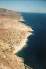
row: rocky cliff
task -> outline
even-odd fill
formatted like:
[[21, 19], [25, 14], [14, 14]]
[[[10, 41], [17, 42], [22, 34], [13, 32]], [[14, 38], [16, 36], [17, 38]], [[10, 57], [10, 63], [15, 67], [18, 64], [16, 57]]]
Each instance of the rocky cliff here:
[[19, 21], [21, 17], [19, 13], [14, 11], [0, 8], [0, 69], [25, 69], [24, 62], [24, 60], [23, 60], [17, 56], [15, 54], [22, 49], [25, 45], [27, 41], [27, 37], [32, 34], [32, 28], [31, 28], [27, 26], [21, 22]]

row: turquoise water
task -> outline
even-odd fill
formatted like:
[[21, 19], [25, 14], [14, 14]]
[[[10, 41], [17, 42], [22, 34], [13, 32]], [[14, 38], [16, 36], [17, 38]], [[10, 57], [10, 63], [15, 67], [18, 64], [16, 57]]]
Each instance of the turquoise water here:
[[33, 35], [28, 38], [27, 47], [23, 49], [23, 50], [19, 52], [19, 56], [23, 57], [25, 61], [25, 65], [26, 64], [34, 68], [35, 69], [44, 69], [45, 68], [46, 69], [46, 14], [34, 13], [22, 13], [22, 15], [25, 21], [24, 23], [30, 26], [30, 28], [31, 26], [34, 31], [33, 33], [32, 31]]

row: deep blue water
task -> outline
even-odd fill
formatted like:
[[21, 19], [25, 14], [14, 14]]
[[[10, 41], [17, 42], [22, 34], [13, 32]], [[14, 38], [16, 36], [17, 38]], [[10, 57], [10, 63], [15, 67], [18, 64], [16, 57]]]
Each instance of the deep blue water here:
[[19, 56], [23, 57], [25, 61], [26, 64], [34, 68], [35, 69], [46, 69], [46, 14], [34, 13], [22, 13], [22, 15], [25, 21], [24, 23], [30, 26], [30, 28], [31, 26], [34, 31], [32, 33], [34, 34], [28, 38], [27, 47], [23, 49], [23, 50], [18, 53], [20, 53]]

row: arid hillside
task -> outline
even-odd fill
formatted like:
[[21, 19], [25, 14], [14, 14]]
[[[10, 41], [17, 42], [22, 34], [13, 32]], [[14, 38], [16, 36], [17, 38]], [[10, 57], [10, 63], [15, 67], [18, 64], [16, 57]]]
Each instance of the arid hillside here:
[[3, 17], [5, 16], [6, 17], [14, 19], [14, 18], [19, 20], [20, 18], [20, 13], [15, 11], [9, 10], [8, 9], [0, 8], [0, 16]]
[[[14, 54], [16, 53], [19, 51], [26, 45], [26, 42], [27, 42], [27, 37], [32, 34], [32, 28], [31, 28], [25, 25], [26, 25], [19, 21], [21, 17], [19, 13], [11, 10], [4, 9], [0, 8], [0, 69], [24, 69], [24, 64], [21, 63], [22, 62], [22, 60], [20, 60], [20, 58]], [[23, 60], [24, 63], [24, 60]], [[21, 61], [21, 62], [20, 62]]]

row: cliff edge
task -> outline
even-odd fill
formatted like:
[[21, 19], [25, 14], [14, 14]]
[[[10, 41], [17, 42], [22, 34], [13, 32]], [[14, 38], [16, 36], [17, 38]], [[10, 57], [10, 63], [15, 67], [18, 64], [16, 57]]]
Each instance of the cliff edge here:
[[[21, 17], [19, 13], [14, 11], [1, 8], [0, 9], [0, 69], [25, 69], [24, 64], [23, 65], [24, 60], [22, 61], [18, 56], [14, 55], [19, 51], [25, 46], [27, 41], [27, 37], [32, 34], [32, 28], [31, 28], [19, 21]], [[21, 61], [21, 62], [20, 63], [20, 61]]]

